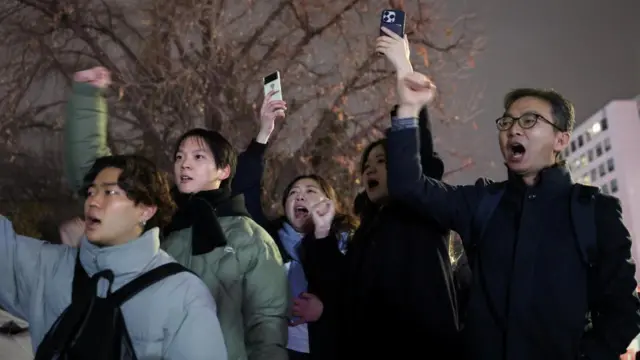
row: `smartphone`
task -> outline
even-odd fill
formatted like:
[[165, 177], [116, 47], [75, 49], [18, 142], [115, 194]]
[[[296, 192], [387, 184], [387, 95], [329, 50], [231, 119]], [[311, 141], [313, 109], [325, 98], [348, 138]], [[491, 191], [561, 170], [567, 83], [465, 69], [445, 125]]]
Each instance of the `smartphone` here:
[[272, 96], [272, 100], [283, 100], [282, 94], [282, 90], [279, 71], [274, 72], [268, 75], [263, 79], [264, 85], [264, 95], [267, 96], [270, 92], [274, 90], [279, 91]]
[[[404, 37], [405, 33], [405, 12], [401, 10], [391, 9], [386, 9], [381, 14], [380, 28], [385, 27], [395, 33], [401, 37]], [[379, 34], [382, 36], [387, 36], [381, 29]]]

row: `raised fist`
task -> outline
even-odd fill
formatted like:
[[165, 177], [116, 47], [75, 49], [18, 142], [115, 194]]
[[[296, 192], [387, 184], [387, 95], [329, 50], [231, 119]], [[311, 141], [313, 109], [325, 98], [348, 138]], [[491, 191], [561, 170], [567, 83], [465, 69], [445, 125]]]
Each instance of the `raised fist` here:
[[94, 67], [94, 68], [87, 70], [76, 72], [73, 79], [76, 82], [84, 83], [88, 83], [92, 85], [97, 88], [103, 89], [108, 87], [111, 83], [111, 75], [109, 71], [104, 67]]
[[79, 218], [75, 218], [71, 220], [66, 222], [60, 226], [59, 230], [60, 236], [62, 243], [68, 245], [72, 247], [78, 247], [83, 236], [85, 232], [85, 223]]
[[435, 97], [436, 93], [436, 87], [430, 79], [421, 73], [413, 72], [403, 78], [398, 80], [397, 84], [399, 101], [401, 106], [410, 106], [418, 109], [425, 105], [427, 105], [431, 103]]
[[317, 239], [328, 237], [335, 215], [335, 205], [333, 201], [327, 199], [321, 201], [315, 205], [311, 209], [311, 217], [314, 224], [314, 234]]

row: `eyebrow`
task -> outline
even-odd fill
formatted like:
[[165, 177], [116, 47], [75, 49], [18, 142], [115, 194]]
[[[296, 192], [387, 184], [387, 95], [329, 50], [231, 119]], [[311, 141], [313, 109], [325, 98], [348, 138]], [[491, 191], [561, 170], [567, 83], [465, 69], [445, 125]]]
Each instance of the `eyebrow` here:
[[[537, 115], [545, 117], [544, 116], [538, 112], [533, 110], [529, 110], [522, 113], [520, 117], [521, 117], [527, 114], [533, 114]], [[507, 112], [506, 112], [502, 115], [505, 116], [513, 118], [515, 118], [517, 117]]]
[[[201, 146], [200, 148], [196, 149], [190, 152], [193, 152], [191, 153], [199, 152], [203, 152], [207, 153], [209, 151]], [[177, 152], [182, 153], [189, 153], [183, 149], [183, 148], [179, 148]]]
[[[318, 187], [314, 185], [307, 185], [303, 187], [310, 188], [313, 188], [317, 190], [319, 190], [319, 187]], [[292, 191], [295, 189], [301, 189], [302, 187], [303, 186], [297, 185], [293, 187], [289, 190]]]
[[93, 183], [92, 182], [91, 187], [102, 186], [100, 187], [111, 186], [118, 186], [118, 183], [116, 182], [104, 182], [99, 184]]

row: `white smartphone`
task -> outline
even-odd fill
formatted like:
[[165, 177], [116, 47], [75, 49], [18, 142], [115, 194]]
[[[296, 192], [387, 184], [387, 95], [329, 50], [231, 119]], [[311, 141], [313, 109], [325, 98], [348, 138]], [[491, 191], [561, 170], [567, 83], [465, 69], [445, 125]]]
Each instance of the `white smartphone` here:
[[264, 94], [265, 96], [269, 93], [274, 90], [279, 91], [272, 96], [272, 100], [278, 100], [282, 101], [283, 100], [281, 83], [280, 79], [280, 75], [279, 71], [277, 71], [264, 77]]

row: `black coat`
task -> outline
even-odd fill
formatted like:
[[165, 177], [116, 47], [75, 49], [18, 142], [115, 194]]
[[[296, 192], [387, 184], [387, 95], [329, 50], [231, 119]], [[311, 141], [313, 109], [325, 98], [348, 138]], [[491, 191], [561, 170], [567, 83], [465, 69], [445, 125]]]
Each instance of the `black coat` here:
[[[455, 287], [448, 252], [448, 230], [400, 204], [390, 203], [382, 207], [375, 206], [362, 193], [356, 200], [356, 211], [361, 215], [362, 223], [350, 242], [346, 255], [338, 252], [336, 236], [332, 235], [325, 239], [304, 239], [305, 256], [303, 262], [310, 284], [316, 284], [315, 292], [323, 301], [326, 307], [322, 317], [332, 330], [325, 335], [334, 337], [325, 344], [332, 349], [323, 359], [352, 359], [379, 358], [391, 353], [396, 358], [413, 358], [421, 354], [442, 354], [455, 359], [456, 351], [460, 348], [458, 310]], [[441, 177], [444, 169], [442, 162], [434, 152], [425, 109], [420, 119], [424, 170], [432, 176]]]
[[[595, 200], [598, 253], [598, 261], [591, 277], [577, 247], [569, 210], [571, 182], [570, 174], [562, 167], [549, 168], [542, 173], [536, 186], [526, 187], [518, 177], [512, 175], [504, 185], [505, 193], [488, 223], [481, 244], [474, 236], [472, 224], [482, 197], [488, 191], [484, 182], [466, 186], [452, 186], [421, 175], [417, 129], [390, 131], [388, 138], [389, 187], [391, 196], [443, 226], [451, 228], [460, 234], [467, 249], [474, 249], [473, 277], [465, 336], [469, 359], [488, 360], [532, 360], [617, 359], [640, 330], [639, 305], [636, 293], [635, 267], [631, 261], [631, 242], [629, 234], [622, 221], [619, 200], [599, 193]], [[595, 314], [592, 329], [585, 331], [585, 318], [588, 312]], [[587, 286], [596, 295], [597, 301], [589, 305], [587, 297]]]

